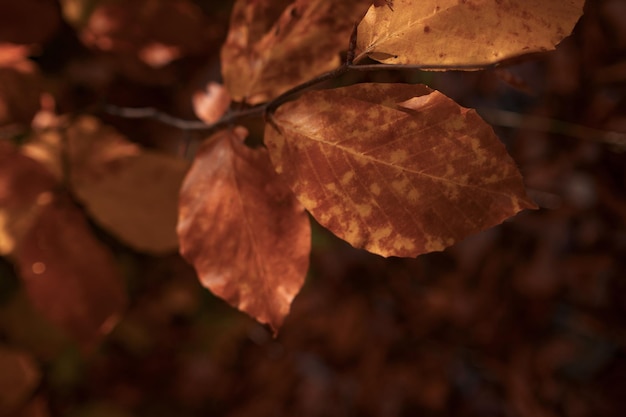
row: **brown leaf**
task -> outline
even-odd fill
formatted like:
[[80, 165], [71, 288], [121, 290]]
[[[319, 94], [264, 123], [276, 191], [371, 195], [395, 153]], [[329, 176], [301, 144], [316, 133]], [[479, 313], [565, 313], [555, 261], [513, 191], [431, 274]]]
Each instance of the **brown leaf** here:
[[117, 269], [112, 253], [93, 236], [84, 216], [67, 198], [60, 196], [53, 196], [42, 209], [32, 227], [21, 242], [13, 256], [27, 293], [32, 303], [46, 318], [69, 334], [84, 350], [89, 351], [115, 326], [126, 305], [126, 297], [121, 275]]
[[178, 245], [176, 230], [178, 193], [189, 164], [181, 158], [141, 149], [111, 128], [103, 125], [96, 119], [86, 117], [76, 121], [66, 132], [66, 137], [71, 167], [70, 174], [71, 184], [76, 195], [93, 218], [122, 241], [141, 251], [156, 253], [163, 253], [175, 250]]
[[142, 149], [111, 128], [92, 117], [77, 118], [64, 132], [52, 131], [39, 133], [25, 147], [25, 153], [44, 164], [60, 178], [62, 174], [63, 146], [67, 155], [70, 184], [76, 197], [82, 202], [89, 213], [97, 222], [122, 241], [138, 250], [153, 253], [163, 253], [175, 250], [178, 245], [176, 230], [178, 193], [188, 166], [183, 159]]
[[234, 100], [255, 104], [270, 100], [290, 88], [338, 66], [340, 62], [339, 53], [343, 50], [347, 50], [350, 36], [354, 23], [358, 22], [370, 4], [370, 0], [304, 0], [273, 2], [239, 0], [234, 6], [229, 33], [221, 53], [224, 82]]
[[371, 7], [359, 25], [357, 47], [361, 54], [381, 62], [391, 64], [442, 65], [474, 65], [478, 67], [521, 54], [550, 50], [571, 32], [582, 11], [584, 0], [570, 0], [554, 1], [532, 0], [395, 0], [392, 7]]
[[266, 149], [251, 149], [242, 144], [248, 132], [241, 127], [231, 131], [222, 131], [213, 136], [199, 152], [186, 178], [181, 191], [178, 231], [182, 255], [194, 266], [203, 285], [232, 305], [271, 327], [276, 333], [289, 311], [291, 302], [302, 286], [308, 267], [310, 247], [310, 227], [307, 215], [290, 190], [278, 177], [272, 168]]
[[0, 415], [7, 415], [23, 405], [32, 393], [38, 384], [41, 378], [41, 374], [34, 360], [28, 354], [6, 347], [0, 345], [0, 387]]
[[56, 180], [46, 169], [37, 162], [21, 154], [7, 142], [0, 141], [0, 255], [6, 255], [11, 254], [24, 236], [32, 226], [42, 207], [51, 197], [51, 190], [56, 186]]
[[526, 196], [520, 173], [491, 128], [473, 111], [462, 107], [440, 93], [421, 85], [387, 84], [362, 84], [338, 89], [305, 93], [302, 97], [279, 108], [273, 117], [278, 130], [271, 124], [266, 125], [266, 142], [277, 171], [282, 174], [306, 209], [324, 226], [353, 245], [384, 256], [401, 256], [412, 257], [427, 252], [442, 250], [469, 235], [498, 224], [522, 209], [535, 206]]
[[16, 123], [24, 125], [28, 125], [39, 108], [40, 93], [42, 93], [41, 80], [36, 67], [23, 53], [28, 51], [13, 44], [0, 44], [0, 126]]
[[99, 178], [90, 177], [73, 177], [72, 185], [77, 196], [94, 219], [122, 241], [140, 251], [152, 253], [164, 253], [175, 250], [178, 246], [176, 234], [177, 208], [177, 196], [188, 166], [184, 160], [153, 152], [144, 151], [140, 155], [122, 158], [106, 165], [107, 173]]
[[16, 265], [28, 296], [33, 305], [51, 322], [60, 327], [88, 350], [114, 326], [126, 303], [126, 299], [121, 277], [111, 253], [92, 236], [91, 230], [82, 213], [68, 198], [57, 194], [58, 183], [50, 173], [39, 163], [21, 154], [15, 149], [4, 142], [0, 142], [0, 248], [3, 254], [9, 254]]

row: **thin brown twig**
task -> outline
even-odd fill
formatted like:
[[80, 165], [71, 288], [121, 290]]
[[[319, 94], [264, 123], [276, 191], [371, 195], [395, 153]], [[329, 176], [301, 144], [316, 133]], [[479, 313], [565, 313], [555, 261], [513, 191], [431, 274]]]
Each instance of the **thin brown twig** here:
[[104, 111], [109, 114], [131, 119], [151, 119], [182, 130], [195, 131], [201, 131], [209, 133], [214, 132], [238, 121], [249, 117], [260, 116], [265, 113], [274, 111], [280, 106], [302, 92], [325, 81], [334, 79], [350, 71], [371, 71], [394, 70], [428, 70], [463, 69], [463, 66], [428, 66], [380, 64], [358, 65], [346, 63], [334, 70], [322, 74], [290, 89], [268, 102], [248, 109], [234, 111], [226, 114], [219, 120], [211, 124], [198, 120], [189, 120], [178, 118], [151, 107], [136, 108], [132, 107], [124, 107], [108, 104], [104, 106]]
[[104, 109], [108, 114], [134, 119], [150, 119], [158, 121], [164, 124], [184, 130], [192, 131], [193, 130], [208, 132], [216, 131], [245, 118], [258, 116], [264, 113], [266, 104], [246, 109], [228, 113], [214, 123], [208, 124], [202, 121], [196, 120], [187, 120], [178, 118], [150, 107], [139, 108], [123, 107], [112, 105], [106, 105]]

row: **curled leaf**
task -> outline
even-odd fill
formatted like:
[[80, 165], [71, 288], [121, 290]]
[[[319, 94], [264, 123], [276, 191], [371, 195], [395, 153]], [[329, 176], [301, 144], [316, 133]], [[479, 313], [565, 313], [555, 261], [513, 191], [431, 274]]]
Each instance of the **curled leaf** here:
[[307, 271], [310, 248], [310, 227], [307, 215], [290, 190], [278, 177], [272, 168], [266, 149], [250, 149], [243, 144], [247, 132], [243, 127], [230, 131], [222, 131], [213, 136], [197, 155], [181, 189], [178, 231], [181, 254], [194, 266], [203, 285], [238, 309], [267, 324], [276, 332], [289, 312], [291, 302], [302, 286]]
[[554, 49], [555, 45], [570, 34], [582, 11], [584, 0], [561, 0], [557, 1], [529, 0], [395, 0], [390, 8], [372, 5], [358, 27], [357, 47], [361, 54], [383, 63], [394, 64], [482, 66], [517, 55]]
[[296, 101], [287, 103], [277, 110], [272, 124], [266, 125], [266, 141], [272, 161], [306, 209], [324, 226], [353, 245], [384, 256], [416, 256], [426, 252], [442, 250], [469, 235], [498, 224], [522, 209], [535, 206], [526, 196], [520, 173], [491, 128], [474, 111], [462, 107], [442, 94], [421, 85], [387, 84], [362, 84], [344, 88], [306, 93]]

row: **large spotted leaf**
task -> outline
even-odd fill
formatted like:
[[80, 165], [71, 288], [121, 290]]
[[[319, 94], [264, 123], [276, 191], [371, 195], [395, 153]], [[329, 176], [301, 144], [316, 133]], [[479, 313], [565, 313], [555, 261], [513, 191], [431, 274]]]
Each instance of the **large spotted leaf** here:
[[385, 256], [415, 256], [427, 252], [441, 250], [469, 235], [498, 224], [523, 209], [535, 206], [526, 196], [520, 173], [491, 128], [472, 110], [461, 107], [449, 98], [422, 85], [384, 84], [363, 84], [339, 89], [310, 92], [280, 107], [266, 127], [266, 141], [274, 166], [289, 184], [302, 204], [320, 223], [351, 244]]

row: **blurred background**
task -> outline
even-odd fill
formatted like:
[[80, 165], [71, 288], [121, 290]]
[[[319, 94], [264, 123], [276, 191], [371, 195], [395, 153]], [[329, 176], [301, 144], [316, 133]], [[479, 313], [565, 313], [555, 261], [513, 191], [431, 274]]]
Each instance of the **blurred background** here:
[[[561, 42], [556, 51], [522, 59], [499, 68], [470, 73], [405, 71], [347, 74], [332, 85], [369, 81], [424, 82], [478, 112], [493, 126], [522, 171], [530, 195], [541, 208], [527, 212], [441, 252], [410, 259], [382, 258], [351, 247], [315, 224], [310, 272], [277, 339], [270, 331], [201, 288], [193, 270], [170, 247], [144, 249], [93, 214], [91, 199], [72, 202], [92, 240], [105, 249], [122, 279], [124, 295], [111, 288], [93, 288], [95, 297], [113, 294], [121, 308], [117, 326], [99, 338], [78, 327], [62, 330], [36, 307], [56, 299], [54, 317], [63, 319], [70, 288], [60, 285], [44, 289], [33, 300], [32, 281], [22, 264], [27, 257], [0, 238], [0, 271], [0, 415], [13, 417], [242, 416], [472, 416], [543, 417], [622, 416], [626, 407], [626, 12], [626, 0], [589, 0], [572, 36]], [[0, 139], [15, 146], [31, 143], [33, 126], [42, 131], [55, 128], [52, 114], [97, 117], [96, 130], [108, 125], [132, 145], [188, 161], [202, 137], [152, 120], [124, 118], [102, 112], [101, 104], [153, 108], [181, 118], [195, 119], [191, 97], [211, 81], [220, 82], [219, 50], [226, 36], [232, 2], [145, 0], [130, 2], [110, 0], [0, 0]], [[7, 168], [18, 156], [0, 159], [0, 232], [6, 229], [17, 200], [29, 201], [21, 190], [33, 187], [54, 188], [28, 170], [17, 182]], [[246, 121], [253, 141], [261, 141], [263, 120]], [[90, 257], [86, 243], [76, 255]], [[169, 201], [176, 201], [176, 185], [170, 188]], [[22, 185], [7, 192], [10, 181]]]

